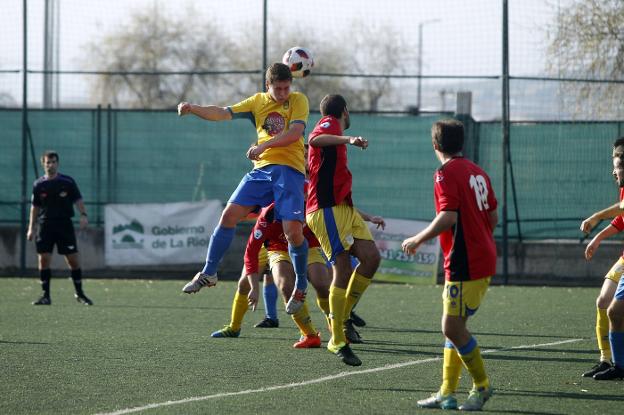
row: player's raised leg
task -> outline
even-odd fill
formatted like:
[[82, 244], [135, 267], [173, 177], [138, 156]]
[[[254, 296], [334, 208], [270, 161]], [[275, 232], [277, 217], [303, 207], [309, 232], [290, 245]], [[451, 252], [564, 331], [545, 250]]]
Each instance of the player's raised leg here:
[[235, 232], [235, 228], [238, 222], [249, 214], [254, 208], [254, 206], [244, 206], [233, 203], [228, 203], [221, 216], [219, 223], [211, 236], [207, 252], [206, 261], [203, 269], [195, 275], [193, 279], [183, 287], [182, 291], [186, 293], [194, 293], [205, 287], [211, 287], [217, 284], [217, 268], [225, 253], [231, 244]]
[[288, 241], [288, 252], [292, 262], [295, 274], [295, 286], [286, 306], [286, 312], [289, 314], [295, 314], [303, 305], [307, 291], [307, 274], [308, 252], [308, 243], [303, 234], [303, 225], [301, 221], [283, 220], [284, 233]]

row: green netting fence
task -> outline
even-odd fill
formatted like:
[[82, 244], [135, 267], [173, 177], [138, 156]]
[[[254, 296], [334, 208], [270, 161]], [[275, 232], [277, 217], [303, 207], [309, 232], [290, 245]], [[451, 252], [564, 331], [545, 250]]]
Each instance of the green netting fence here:
[[[211, 199], [226, 201], [244, 173], [252, 167], [244, 154], [255, 138], [255, 130], [247, 120], [215, 123], [192, 117], [179, 118], [174, 111], [132, 111], [101, 108], [90, 110], [33, 110], [29, 112], [29, 124], [35, 157], [48, 148], [60, 152], [60, 170], [76, 178], [95, 223], [103, 223], [103, 205], [110, 203], [159, 203]], [[623, 122], [533, 122], [529, 123], [512, 123], [510, 135], [513, 178], [509, 175], [509, 237], [528, 239], [562, 239], [579, 238], [579, 221], [592, 212], [617, 201], [617, 190], [611, 175], [610, 145], [624, 130]], [[354, 200], [363, 210], [388, 217], [430, 220], [433, 216], [432, 175], [438, 164], [431, 147], [430, 126], [439, 116], [353, 114], [350, 134], [364, 136], [370, 140], [370, 147], [365, 151], [349, 148], [349, 163], [354, 176]], [[20, 222], [21, 166], [21, 111], [0, 109], [0, 159], [4, 173], [0, 178], [0, 223], [15, 224]], [[466, 153], [487, 170], [502, 203], [502, 155], [500, 122], [475, 122], [468, 119]], [[27, 173], [29, 186], [35, 179], [35, 164], [42, 175], [38, 161], [29, 156]], [[308, 131], [319, 118], [319, 114], [310, 114]]]

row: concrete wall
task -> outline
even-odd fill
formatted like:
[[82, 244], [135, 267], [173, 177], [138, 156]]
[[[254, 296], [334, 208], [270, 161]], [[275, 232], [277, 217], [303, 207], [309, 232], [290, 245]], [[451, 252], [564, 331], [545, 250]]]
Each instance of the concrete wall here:
[[[576, 285], [597, 286], [601, 284], [604, 275], [621, 254], [623, 244], [616, 242], [604, 241], [591, 263], [584, 260], [584, 251], [586, 242], [582, 244], [577, 241], [540, 241], [520, 244], [510, 244], [509, 272], [510, 276], [509, 282], [514, 284], [559, 285]], [[106, 267], [104, 263], [104, 236], [102, 228], [91, 228], [84, 231], [77, 231], [78, 246], [81, 254], [82, 266], [86, 277], [113, 277], [172, 278], [189, 279], [203, 264], [204, 258], [198, 258], [195, 264], [167, 266], [114, 268]], [[0, 276], [17, 276], [19, 268], [20, 248], [19, 227], [0, 227]], [[237, 279], [241, 270], [245, 244], [251, 228], [249, 223], [239, 225], [232, 245], [221, 266], [220, 277], [226, 279]], [[29, 276], [37, 276], [37, 263], [34, 242], [28, 242], [26, 259]], [[62, 256], [54, 255], [52, 268], [58, 270], [67, 270]], [[502, 273], [502, 260], [500, 256], [497, 267], [499, 274]], [[495, 284], [503, 281], [502, 276], [498, 275], [494, 280]], [[442, 272], [438, 278], [442, 281]], [[501, 251], [499, 244], [499, 256]]]

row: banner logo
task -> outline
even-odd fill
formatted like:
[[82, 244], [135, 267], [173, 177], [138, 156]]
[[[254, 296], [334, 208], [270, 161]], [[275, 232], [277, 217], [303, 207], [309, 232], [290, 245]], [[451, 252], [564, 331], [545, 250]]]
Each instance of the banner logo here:
[[144, 240], [142, 237], [144, 234], [144, 227], [138, 220], [134, 219], [129, 223], [117, 225], [113, 227], [112, 249], [144, 249]]

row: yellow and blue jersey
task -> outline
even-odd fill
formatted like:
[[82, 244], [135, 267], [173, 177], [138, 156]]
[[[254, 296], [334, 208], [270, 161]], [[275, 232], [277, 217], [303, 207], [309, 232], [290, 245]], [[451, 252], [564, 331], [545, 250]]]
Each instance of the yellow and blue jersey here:
[[[309, 107], [307, 98], [304, 94], [297, 92], [291, 92], [288, 99], [282, 105], [274, 101], [269, 93], [258, 93], [234, 105], [228, 107], [233, 119], [246, 118], [253, 122], [257, 131], [259, 145], [289, 128], [292, 123], [300, 123], [306, 125], [309, 113]], [[305, 174], [304, 149], [304, 139], [302, 134], [299, 140], [285, 147], [270, 148], [263, 152], [258, 160], [254, 161], [254, 168], [259, 168], [270, 164], [287, 165]]]

